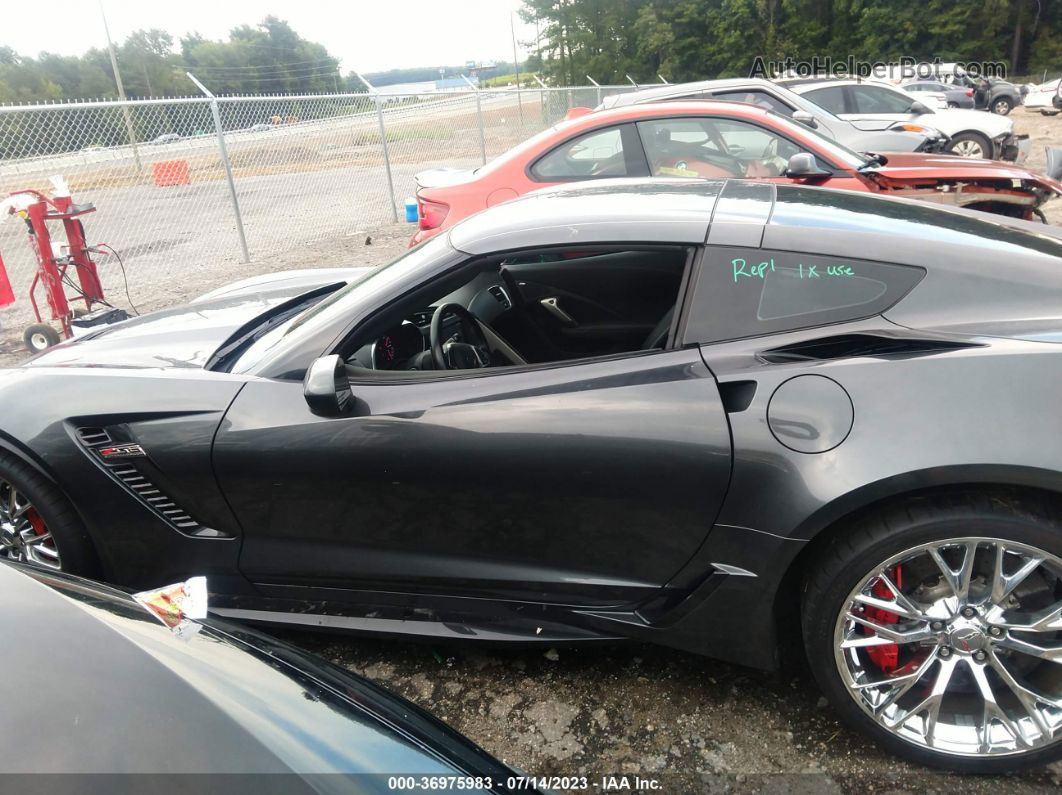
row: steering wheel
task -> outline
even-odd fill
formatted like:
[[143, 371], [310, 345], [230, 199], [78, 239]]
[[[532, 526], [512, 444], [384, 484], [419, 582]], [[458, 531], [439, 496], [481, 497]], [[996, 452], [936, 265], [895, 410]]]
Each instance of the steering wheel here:
[[[434, 312], [430, 326], [430, 348], [435, 369], [439, 370], [484, 368], [491, 366], [491, 350], [476, 317], [461, 304], [448, 303], [440, 306]], [[443, 339], [443, 318], [447, 315], [457, 316], [460, 326], [460, 342], [453, 339]]]

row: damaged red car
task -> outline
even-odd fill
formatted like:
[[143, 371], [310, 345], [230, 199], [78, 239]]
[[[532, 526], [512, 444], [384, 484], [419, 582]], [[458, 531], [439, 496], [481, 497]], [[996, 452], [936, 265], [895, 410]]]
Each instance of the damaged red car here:
[[480, 210], [542, 187], [568, 181], [645, 176], [707, 178], [741, 178], [888, 194], [987, 211], [1028, 220], [1045, 220], [1041, 205], [1062, 195], [1062, 149], [1049, 151], [1047, 175], [1039, 175], [1017, 164], [924, 153], [857, 153], [804, 124], [763, 108], [744, 103], [699, 101], [646, 104], [592, 112], [569, 112], [570, 118], [524, 142], [477, 170], [435, 169], [416, 174], [419, 229], [410, 242], [413, 246]]

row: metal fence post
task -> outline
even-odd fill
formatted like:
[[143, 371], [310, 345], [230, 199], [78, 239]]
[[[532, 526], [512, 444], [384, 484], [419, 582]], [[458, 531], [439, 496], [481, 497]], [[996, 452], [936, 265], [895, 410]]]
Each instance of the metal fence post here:
[[394, 191], [394, 186], [389, 154], [384, 118], [382, 110], [382, 105], [379, 94], [374, 94], [375, 99], [379, 131], [381, 141], [389, 193], [390, 202], [392, 211], [393, 221], [398, 223], [398, 215]]
[[532, 76], [539, 85], [540, 106], [543, 125], [548, 123], [546, 106], [545, 101], [546, 86], [540, 78], [533, 73]]
[[358, 72], [353, 72], [374, 97], [376, 108], [378, 124], [388, 186], [389, 198], [394, 223], [398, 223], [398, 215], [391, 167], [384, 119], [380, 97], [377, 89], [373, 86]]
[[482, 112], [481, 100], [479, 88], [469, 80], [466, 75], [461, 74], [462, 78], [472, 89], [475, 93], [476, 101], [482, 163], [486, 165], [485, 140], [485, 133]]
[[596, 94], [597, 104], [595, 107], [601, 105], [602, 99], [602, 94], [600, 85], [591, 77], [588, 75], [586, 75], [587, 78], [596, 89]]
[[212, 115], [217, 135], [219, 149], [226, 176], [230, 194], [242, 256], [242, 260], [245, 264], [250, 261], [249, 254], [238, 197], [227, 149], [217, 98], [189, 72], [185, 72], [190, 80], [209, 98]]

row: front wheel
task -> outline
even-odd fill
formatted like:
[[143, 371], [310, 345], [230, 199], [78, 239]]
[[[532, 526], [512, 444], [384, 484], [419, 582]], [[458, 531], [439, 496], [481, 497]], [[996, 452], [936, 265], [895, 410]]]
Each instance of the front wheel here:
[[806, 650], [817, 680], [840, 717], [894, 752], [918, 762], [965, 772], [994, 773], [1049, 762], [1062, 756], [1062, 527], [1047, 507], [1021, 498], [955, 497], [914, 501], [896, 510], [870, 517], [834, 539], [806, 584], [803, 613]]
[[949, 143], [946, 151], [959, 156], [967, 158], [991, 159], [992, 153], [992, 145], [986, 137], [976, 132], [966, 132], [954, 135]]
[[40, 567], [94, 577], [100, 575], [100, 566], [90, 539], [72, 506], [50, 481], [24, 462], [9, 454], [0, 453], [0, 558], [36, 565]]

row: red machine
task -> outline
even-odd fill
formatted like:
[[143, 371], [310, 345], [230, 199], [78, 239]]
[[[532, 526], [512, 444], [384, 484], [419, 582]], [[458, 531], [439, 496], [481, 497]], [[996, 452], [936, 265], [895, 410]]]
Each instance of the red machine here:
[[[79, 217], [96, 211], [93, 204], [75, 205], [70, 196], [57, 196], [50, 199], [36, 190], [14, 192], [11, 197], [23, 195], [34, 198], [33, 202], [11, 210], [25, 220], [30, 243], [37, 260], [37, 271], [28, 294], [38, 323], [26, 329], [24, 339], [28, 348], [34, 353], [58, 343], [61, 337], [54, 327], [44, 321], [36, 296], [37, 285], [43, 286], [52, 321], [60, 323], [63, 338], [73, 337], [72, 324], [76, 315], [69, 305], [71, 301], [84, 300], [86, 313], [91, 312], [96, 304], [110, 306], [106, 303], [96, 265], [89, 254], [99, 250], [87, 245], [82, 224]], [[56, 254], [49, 229], [48, 221], [62, 221], [67, 239], [66, 253]], [[71, 266], [77, 273], [77, 284], [67, 275]], [[67, 296], [67, 286], [74, 289], [78, 295]]]

